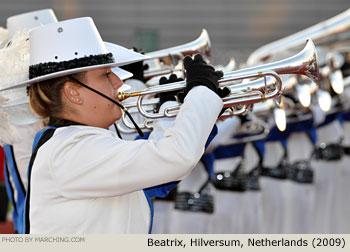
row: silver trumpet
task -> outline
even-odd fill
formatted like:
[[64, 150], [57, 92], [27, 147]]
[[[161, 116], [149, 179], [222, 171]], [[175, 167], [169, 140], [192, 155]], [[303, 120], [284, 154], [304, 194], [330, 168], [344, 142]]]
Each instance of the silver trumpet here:
[[[282, 92], [282, 81], [279, 75], [284, 74], [298, 74], [305, 75], [318, 83], [319, 77], [316, 51], [312, 40], [307, 40], [305, 47], [302, 51], [295, 55], [286, 59], [280, 61], [258, 66], [225, 73], [222, 79], [218, 80], [220, 88], [226, 87], [230, 89], [230, 94], [226, 97], [222, 98], [223, 100], [224, 108], [235, 108], [225, 113], [218, 119], [222, 119], [230, 116], [239, 115], [245, 112], [255, 103], [280, 96]], [[138, 92], [128, 93], [119, 93], [118, 97], [121, 101], [131, 97], [138, 97], [137, 101], [123, 104], [130, 112], [138, 112], [147, 119], [155, 119], [167, 117], [176, 117], [181, 104], [167, 107], [162, 113], [155, 113], [153, 110], [154, 106], [158, 103], [158, 99], [145, 99], [146, 96], [155, 95], [159, 93], [173, 91], [180, 91], [184, 89], [186, 85], [186, 81], [182, 81], [173, 83], [151, 87]], [[150, 125], [152, 121], [146, 120], [146, 125], [140, 125], [140, 128], [145, 128]], [[237, 83], [237, 81], [248, 80], [248, 82]], [[131, 125], [125, 122], [126, 126]]]
[[313, 40], [316, 45], [328, 50], [345, 51], [349, 51], [350, 47], [350, 8], [334, 17], [325, 21], [319, 23], [301, 31], [286, 37], [270, 43], [263, 46], [254, 51], [248, 58], [247, 63], [249, 66], [268, 61], [268, 59], [279, 53], [290, 50], [294, 51], [301, 47], [306, 39], [309, 38]]
[[[337, 55], [350, 50], [350, 9], [349, 9], [327, 20], [314, 25], [308, 28], [288, 36], [265, 45], [255, 50], [248, 58], [247, 65], [251, 66], [264, 63], [282, 55], [288, 55], [299, 49], [303, 44], [306, 38], [311, 38], [316, 45], [319, 56], [318, 60], [320, 66], [326, 65], [320, 69], [320, 75], [323, 80], [329, 77], [329, 81], [333, 89], [337, 93], [341, 93], [344, 85], [342, 80], [342, 76], [339, 70], [342, 64], [342, 60], [341, 57], [334, 57]], [[323, 90], [316, 90], [312, 91], [315, 87], [309, 83], [304, 81], [298, 77], [299, 82], [295, 83], [294, 87], [288, 92], [297, 92], [300, 103], [304, 106], [303, 101], [300, 97], [311, 99], [312, 93], [321, 94], [323, 98], [325, 95]], [[326, 107], [324, 101], [320, 108]], [[306, 93], [306, 89], [310, 89], [311, 93]], [[331, 62], [328, 58], [333, 56]], [[330, 62], [336, 63], [331, 65]], [[291, 76], [292, 78], [296, 76]]]
[[204, 28], [199, 37], [193, 41], [185, 44], [173, 47], [152, 52], [145, 54], [150, 58], [144, 61], [150, 68], [144, 71], [144, 78], [147, 80], [152, 78], [152, 77], [169, 74], [174, 72], [179, 71], [178, 65], [177, 61], [181, 61], [185, 56], [189, 55], [200, 54], [204, 55], [209, 59], [211, 55], [211, 45], [208, 33]]

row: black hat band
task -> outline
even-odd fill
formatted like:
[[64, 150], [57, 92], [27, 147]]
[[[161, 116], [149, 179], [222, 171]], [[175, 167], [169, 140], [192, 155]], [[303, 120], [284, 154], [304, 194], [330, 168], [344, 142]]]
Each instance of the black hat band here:
[[40, 63], [29, 67], [29, 79], [31, 79], [51, 74], [57, 72], [59, 72], [77, 68], [99, 65], [111, 63], [115, 63], [114, 58], [112, 53], [106, 53], [108, 54], [103, 54], [86, 56], [82, 58], [76, 58], [72, 60], [64, 61], [60, 62], [56, 62]]

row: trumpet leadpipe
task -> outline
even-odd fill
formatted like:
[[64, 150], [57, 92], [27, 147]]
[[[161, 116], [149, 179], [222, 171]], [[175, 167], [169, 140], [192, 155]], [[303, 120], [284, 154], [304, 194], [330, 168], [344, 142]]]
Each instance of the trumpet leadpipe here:
[[[183, 90], [186, 86], [186, 82], [184, 81], [181, 81], [177, 82], [155, 86], [148, 88], [145, 89], [141, 91], [133, 92], [129, 93], [125, 92], [119, 92], [118, 97], [119, 100], [122, 101], [128, 98], [133, 97], [137, 97], [149, 95], [155, 95], [164, 92], [179, 91]], [[225, 74], [223, 78], [218, 81], [219, 82], [219, 86], [220, 88], [229, 86], [233, 84], [237, 84], [237, 80], [242, 80], [247, 78], [247, 73], [244, 72], [240, 73], [234, 74], [231, 72], [226, 74]], [[251, 78], [256, 78], [263, 77], [265, 73], [266, 74], [270, 74], [271, 76], [272, 71], [267, 71], [263, 72], [254, 73], [256, 72], [254, 72], [250, 73], [248, 77]], [[241, 88], [241, 86], [237, 86], [236, 90], [237, 89]], [[273, 75], [277, 76], [277, 74]]]
[[141, 95], [141, 92], [134, 92], [130, 93], [126, 92], [119, 92], [118, 95], [118, 100], [121, 101], [125, 100], [125, 99], [133, 97], [137, 97]]
[[145, 90], [130, 93], [124, 92], [120, 92], [118, 95], [118, 99], [121, 101], [131, 97], [137, 97], [149, 95], [155, 95], [163, 92], [178, 91], [185, 88], [186, 84], [186, 82], [184, 81], [179, 81], [181, 82], [176, 82], [162, 85], [154, 86], [149, 88], [143, 89]]

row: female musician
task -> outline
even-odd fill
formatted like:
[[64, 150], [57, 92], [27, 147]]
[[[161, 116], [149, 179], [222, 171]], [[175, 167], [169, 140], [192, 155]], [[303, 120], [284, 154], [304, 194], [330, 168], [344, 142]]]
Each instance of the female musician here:
[[29, 89], [30, 103], [34, 111], [41, 116], [49, 119], [49, 127], [38, 133], [34, 143], [35, 147], [29, 165], [29, 174], [25, 213], [25, 229], [21, 232], [32, 233], [145, 233], [151, 231], [152, 219], [152, 206], [143, 189], [179, 180], [189, 173], [203, 154], [204, 146], [222, 108], [222, 101], [218, 94], [218, 79], [222, 77], [222, 72], [217, 72], [198, 55], [193, 59], [185, 58], [184, 66], [187, 72], [186, 97], [172, 128], [164, 131], [161, 139], [154, 139], [152, 135], [162, 130], [155, 124], [153, 132], [148, 140], [126, 141], [119, 139], [116, 134], [106, 129], [121, 117], [122, 113], [118, 99], [118, 90], [123, 84], [120, 78], [112, 72], [113, 67], [119, 66], [144, 59], [144, 56], [116, 45], [113, 52], [107, 50], [91, 18], [78, 18], [40, 27], [30, 32], [31, 52], [30, 80], [18, 84], [18, 86], [30, 85]]

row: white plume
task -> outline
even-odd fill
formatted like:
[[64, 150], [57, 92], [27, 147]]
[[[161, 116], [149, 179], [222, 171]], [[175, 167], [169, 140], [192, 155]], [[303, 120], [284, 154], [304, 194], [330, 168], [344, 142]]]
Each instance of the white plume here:
[[8, 30], [2, 27], [0, 27], [0, 48], [2, 48], [6, 43], [8, 39]]
[[0, 51], [0, 62], [1, 66], [0, 71], [0, 83], [1, 87], [6, 87], [28, 80], [29, 76], [29, 66], [30, 62], [29, 51], [29, 30], [16, 32], [12, 39], [13, 40], [8, 41], [6, 45]]
[[11, 145], [19, 141], [20, 136], [19, 136], [15, 126], [14, 126], [9, 122], [8, 115], [7, 113], [1, 110], [0, 111], [0, 145], [10, 144]]
[[[16, 32], [11, 40], [6, 43], [4, 47], [0, 49], [0, 87], [9, 87], [15, 84], [28, 80], [29, 76], [29, 66], [30, 62], [29, 51], [29, 31], [25, 30]], [[26, 88], [17, 88], [17, 89], [2, 91], [0, 93], [0, 143], [10, 144], [15, 142], [18, 138], [15, 124], [11, 118], [18, 119], [23, 118], [23, 113], [14, 106], [19, 106], [20, 103], [27, 98]], [[27, 101], [25, 105], [28, 105]]]

